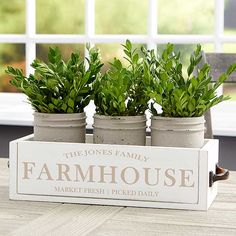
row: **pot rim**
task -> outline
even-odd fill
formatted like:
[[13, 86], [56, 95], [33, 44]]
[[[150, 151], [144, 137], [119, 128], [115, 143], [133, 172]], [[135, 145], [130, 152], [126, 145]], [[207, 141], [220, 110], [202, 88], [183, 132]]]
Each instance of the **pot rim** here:
[[142, 115], [130, 116], [114, 116], [102, 115], [95, 113], [93, 116], [93, 118], [107, 119], [112, 120], [117, 120], [129, 118], [137, 119], [141, 118], [145, 118], [146, 121], [146, 114]]
[[156, 120], [195, 120], [204, 119], [204, 115], [196, 117], [170, 117], [156, 116], [152, 115], [151, 118], [151, 119]]
[[59, 116], [63, 115], [64, 116], [73, 116], [82, 115], [86, 115], [86, 114], [85, 112], [71, 113], [50, 113], [36, 112], [37, 111], [33, 112], [33, 115], [36, 116], [41, 116], [45, 115], [50, 116]]

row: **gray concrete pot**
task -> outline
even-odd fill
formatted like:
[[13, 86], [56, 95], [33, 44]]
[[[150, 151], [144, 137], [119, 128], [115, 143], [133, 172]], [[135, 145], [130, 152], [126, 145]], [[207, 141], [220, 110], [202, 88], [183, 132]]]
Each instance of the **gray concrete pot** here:
[[42, 113], [34, 112], [34, 140], [39, 141], [44, 141], [67, 142], [85, 143], [86, 125], [86, 116], [84, 112], [82, 113], [54, 114], [56, 113]]
[[111, 144], [132, 145], [145, 145], [146, 141], [146, 115], [138, 116], [108, 116], [94, 114], [93, 137], [94, 143], [105, 144]]
[[198, 117], [175, 118], [165, 117], [153, 116], [151, 119], [151, 145], [154, 146], [182, 147], [194, 148], [198, 148], [203, 146], [204, 142], [204, 129], [205, 131], [204, 122], [205, 124], [204, 116]]

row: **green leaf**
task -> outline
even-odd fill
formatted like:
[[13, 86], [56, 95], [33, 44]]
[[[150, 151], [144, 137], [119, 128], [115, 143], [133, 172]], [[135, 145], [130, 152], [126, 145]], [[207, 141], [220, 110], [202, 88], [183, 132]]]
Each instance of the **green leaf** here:
[[69, 107], [73, 109], [74, 107], [74, 101], [70, 98], [69, 97], [68, 103]]
[[236, 63], [233, 64], [228, 67], [230, 68], [228, 68], [226, 73], [228, 74], [226, 75], [229, 75], [233, 73], [236, 69]]
[[198, 86], [198, 82], [196, 78], [194, 76], [191, 80], [191, 82], [193, 86], [193, 87], [195, 90]]
[[48, 106], [51, 111], [53, 111], [55, 107], [52, 103], [49, 103]]
[[110, 69], [106, 71], [104, 75], [97, 79], [94, 88], [94, 102], [96, 106], [96, 110], [99, 114], [115, 116], [116, 115], [139, 115], [144, 114], [148, 106], [149, 94], [146, 93], [149, 83], [149, 76], [150, 72], [148, 71], [147, 64], [145, 70], [145, 61], [140, 58], [138, 53], [136, 53], [136, 49], [131, 49], [133, 48], [131, 43], [128, 39], [125, 45], [123, 45], [126, 60], [128, 65], [123, 65], [119, 59], [114, 58], [112, 63], [110, 61]]
[[61, 107], [61, 108], [65, 113], [67, 109], [67, 105], [64, 103]]
[[[34, 75], [24, 76], [22, 70], [16, 69], [9, 67], [7, 68], [6, 73], [13, 77], [11, 84], [19, 89], [27, 95], [30, 102], [36, 111], [41, 112], [55, 112], [60, 113], [81, 112], [92, 98], [93, 88], [93, 84], [97, 77], [99, 77], [102, 65], [100, 58], [98, 49], [94, 47], [89, 48], [89, 58], [84, 58], [78, 53], [73, 52], [67, 61], [62, 60], [60, 49], [56, 47], [54, 48], [49, 48], [48, 55], [49, 62], [44, 62], [37, 59], [33, 61], [31, 65], [35, 70]], [[85, 67], [85, 60], [86, 60], [89, 68]]]
[[133, 63], [136, 64], [137, 63], [139, 59], [139, 55], [138, 54], [134, 54], [133, 59]]
[[[226, 97], [218, 97], [215, 91], [228, 77], [236, 69], [235, 65], [230, 66], [225, 74], [221, 75], [216, 83], [211, 87], [210, 65], [204, 64], [197, 69], [198, 74], [193, 76], [192, 75], [194, 68], [200, 63], [202, 58], [201, 53], [201, 46], [197, 45], [196, 49], [190, 56], [190, 62], [187, 68], [187, 75], [185, 78], [182, 72], [181, 53], [182, 52], [174, 53], [174, 48], [168, 43], [161, 56], [152, 55], [150, 51], [146, 50], [143, 50], [145, 57], [144, 75], [149, 79], [149, 85], [146, 91], [150, 98], [162, 106], [162, 116], [178, 117], [199, 116], [203, 115], [206, 110], [224, 100]], [[151, 111], [154, 115], [155, 110], [151, 104]], [[146, 72], [150, 70], [150, 73]]]
[[132, 50], [132, 45], [130, 41], [130, 40], [127, 39], [126, 42], [126, 47], [128, 50]]
[[74, 113], [74, 110], [72, 108], [68, 107], [67, 112], [68, 113]]
[[188, 76], [190, 76], [192, 73], [194, 69], [194, 67], [191, 63], [187, 69]]
[[53, 104], [56, 106], [59, 104], [60, 100], [58, 99], [56, 99], [52, 97], [51, 99]]

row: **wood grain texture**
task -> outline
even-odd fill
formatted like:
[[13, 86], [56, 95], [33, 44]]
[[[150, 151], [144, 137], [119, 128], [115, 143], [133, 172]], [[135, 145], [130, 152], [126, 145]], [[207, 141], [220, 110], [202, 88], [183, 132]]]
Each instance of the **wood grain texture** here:
[[232, 172], [229, 180], [219, 183], [219, 192], [217, 197], [208, 211], [184, 211], [178, 210], [156, 209], [132, 208], [126, 208], [118, 213], [94, 231], [89, 234], [89, 236], [102, 236], [107, 235], [111, 236], [128, 235], [140, 236], [145, 235], [151, 236], [158, 235], [184, 235], [188, 236], [195, 235], [210, 235], [215, 236], [219, 235], [236, 236], [236, 172]]
[[9, 201], [9, 190], [8, 186], [9, 180], [9, 170], [7, 166], [7, 159], [0, 158], [0, 236], [7, 235], [11, 232], [17, 229], [33, 220], [46, 213], [60, 204], [56, 203], [45, 203], [37, 202], [15, 201]]
[[19, 201], [8, 201], [8, 175], [7, 160], [0, 159], [0, 235], [37, 235], [41, 236], [48, 235], [78, 235], [101, 236], [118, 236], [123, 235], [127, 236], [131, 235], [138, 236], [175, 235], [184, 235], [188, 236], [195, 235], [219, 235], [236, 236], [236, 172], [231, 172], [230, 179], [226, 181], [219, 183], [219, 192], [216, 199], [208, 211], [188, 211], [178, 210], [156, 209], [112, 207], [108, 206], [94, 206], [74, 204], [63, 204]]
[[12, 235], [22, 236], [39, 235], [82, 235], [87, 235], [91, 231], [92, 231], [102, 224], [108, 219], [118, 212], [122, 207], [98, 206], [77, 205], [69, 204], [63, 204], [48, 213], [16, 231]]

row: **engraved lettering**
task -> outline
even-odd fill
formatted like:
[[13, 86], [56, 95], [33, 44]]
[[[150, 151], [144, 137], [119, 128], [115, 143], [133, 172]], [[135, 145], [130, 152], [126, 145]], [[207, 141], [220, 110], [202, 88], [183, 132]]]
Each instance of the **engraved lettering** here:
[[85, 174], [83, 172], [80, 165], [75, 165], [76, 169], [76, 180], [74, 181], [79, 182], [79, 179], [82, 179], [83, 183], [86, 179], [87, 177], [88, 179], [87, 183], [88, 182], [95, 182], [93, 178], [94, 176], [93, 172], [94, 170], [94, 165], [90, 165], [87, 170]]
[[[31, 175], [33, 172], [33, 167], [35, 167], [35, 162], [22, 162], [24, 167], [24, 175], [22, 179], [29, 179], [29, 174], [28, 176], [29, 172]], [[28, 166], [31, 165], [31, 167]]]
[[42, 180], [41, 176], [44, 175], [46, 175], [46, 178], [43, 180], [53, 180], [53, 179], [46, 164], [47, 163], [45, 163], [42, 168], [38, 178], [36, 179], [41, 180]]
[[[68, 173], [70, 169], [69, 165], [65, 164], [56, 164], [58, 167], [58, 179], [56, 180], [60, 181], [64, 181], [68, 180], [66, 181], [71, 181], [71, 180]], [[65, 178], [62, 177], [64, 176]]]
[[[165, 175], [167, 179], [164, 181], [164, 186], [168, 186], [170, 187], [175, 185], [176, 181], [175, 176], [174, 178], [175, 173], [175, 169], [170, 169], [172, 168], [168, 169], [165, 171]], [[166, 180], [169, 179], [169, 181]]]
[[150, 183], [149, 181], [150, 177], [149, 176], [149, 171], [152, 169], [150, 168], [143, 168], [144, 170], [144, 179], [146, 184], [152, 186], [158, 185], [159, 181], [159, 177], [161, 168], [157, 168], [153, 169], [157, 171], [155, 171], [156, 173], [156, 179], [155, 183]]
[[[137, 182], [139, 179], [139, 173], [136, 168], [131, 167], [128, 167], [124, 168], [121, 172], [121, 177], [122, 181], [129, 185], [133, 185], [133, 184], [137, 183]], [[127, 176], [126, 172], [129, 168], [130, 169], [134, 171], [134, 180], [129, 182], [127, 181], [127, 177], [125, 176]], [[133, 176], [133, 175], [129, 175], [129, 176]]]
[[180, 169], [181, 175], [181, 182], [180, 187], [194, 187], [194, 182], [192, 178], [193, 176], [193, 170], [184, 169]]
[[100, 179], [99, 183], [106, 183], [105, 178], [105, 176], [111, 176], [111, 180], [110, 183], [115, 183], [115, 184], [117, 183], [115, 179], [115, 168], [116, 170], [117, 166], [110, 166], [111, 172], [112, 173], [105, 173], [105, 168], [108, 166], [98, 166], [100, 169]]

